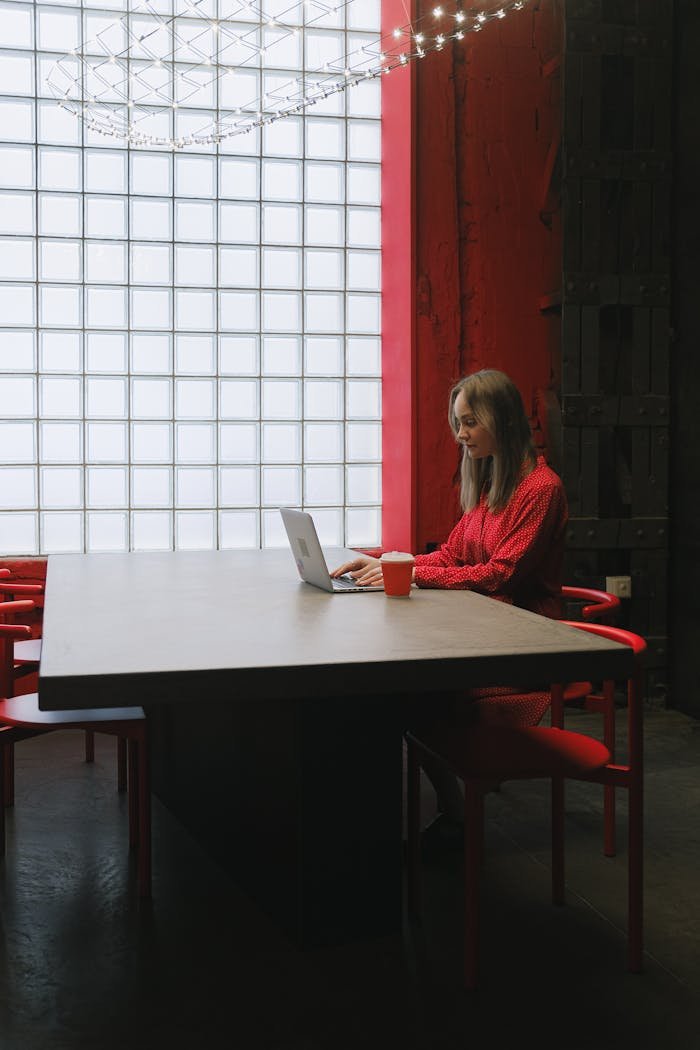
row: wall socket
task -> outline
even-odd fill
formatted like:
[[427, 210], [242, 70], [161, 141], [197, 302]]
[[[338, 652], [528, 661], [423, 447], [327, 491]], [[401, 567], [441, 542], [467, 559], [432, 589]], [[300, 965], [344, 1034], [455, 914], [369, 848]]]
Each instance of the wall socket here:
[[631, 598], [632, 593], [631, 580], [631, 576], [608, 576], [606, 579], [606, 591], [620, 598]]

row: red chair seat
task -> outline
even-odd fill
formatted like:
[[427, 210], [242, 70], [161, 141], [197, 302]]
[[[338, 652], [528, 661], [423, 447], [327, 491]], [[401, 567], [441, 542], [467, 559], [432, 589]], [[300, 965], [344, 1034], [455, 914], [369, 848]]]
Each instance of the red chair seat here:
[[594, 687], [591, 682], [582, 681], [569, 683], [565, 686], [563, 698], [565, 703], [586, 699], [593, 691]]
[[118, 727], [117, 731], [122, 732], [124, 722], [142, 721], [146, 717], [142, 707], [127, 707], [83, 710], [43, 711], [38, 707], [38, 694], [34, 693], [0, 700], [0, 721], [12, 726], [24, 728], [49, 729], [85, 728], [87, 724], [93, 725], [101, 732], [107, 731], [106, 724], [112, 724]]

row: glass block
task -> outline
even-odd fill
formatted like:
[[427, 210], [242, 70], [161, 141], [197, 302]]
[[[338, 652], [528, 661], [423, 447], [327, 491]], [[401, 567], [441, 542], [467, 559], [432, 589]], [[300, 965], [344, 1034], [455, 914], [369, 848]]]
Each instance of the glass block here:
[[378, 334], [381, 330], [381, 300], [379, 295], [353, 293], [346, 296], [347, 323], [348, 332], [357, 333]]
[[82, 508], [83, 502], [83, 471], [81, 467], [42, 467], [40, 471], [41, 503], [43, 508]]
[[171, 329], [171, 298], [170, 291], [165, 289], [131, 288], [131, 319], [132, 327], [144, 329]]
[[0, 317], [5, 325], [32, 326], [36, 323], [35, 302], [35, 289], [33, 285], [0, 285]]
[[381, 291], [381, 252], [371, 252], [351, 250], [347, 252], [347, 288], [351, 290], [362, 290]]
[[349, 247], [358, 247], [381, 248], [380, 210], [376, 208], [369, 209], [350, 207], [348, 211], [348, 231], [347, 242]]
[[[219, 100], [221, 106], [230, 109], [242, 108], [248, 109], [258, 97], [260, 93], [260, 84], [259, 73], [256, 69], [246, 68], [238, 58], [238, 64], [231, 66], [226, 74], [220, 78], [219, 84], [220, 94]], [[242, 53], [236, 45], [229, 44], [225, 51], [224, 57], [227, 62], [236, 62], [239, 53], [244, 61], [249, 54], [248, 49]], [[252, 42], [249, 30], [246, 34], [247, 43]]]
[[304, 423], [304, 452], [306, 461], [329, 462], [341, 462], [343, 458], [343, 436], [341, 423]]
[[39, 314], [40, 324], [45, 326], [78, 327], [82, 325], [82, 288], [73, 286], [65, 287], [59, 287], [48, 285], [41, 285], [39, 289]]
[[87, 461], [96, 463], [123, 462], [127, 460], [127, 423], [115, 422], [88, 422], [86, 426], [87, 450]]
[[258, 418], [258, 381], [250, 379], [221, 379], [220, 384], [220, 416], [225, 419], [247, 419]]
[[259, 469], [255, 466], [228, 466], [220, 468], [219, 502], [221, 506], [257, 506], [259, 498]]
[[306, 199], [310, 201], [333, 203], [343, 203], [344, 169], [343, 164], [323, 163], [308, 161], [305, 165], [306, 189]]
[[215, 373], [216, 367], [215, 340], [213, 336], [205, 335], [188, 335], [180, 334], [176, 336], [175, 351], [175, 361], [176, 371], [180, 373], [192, 373], [202, 375]]
[[212, 507], [215, 503], [216, 486], [215, 481], [215, 467], [179, 467], [176, 472], [176, 495], [177, 505], [181, 507]]
[[2, 192], [0, 196], [0, 234], [21, 234], [30, 235], [34, 233], [34, 193], [16, 193]]
[[39, 188], [44, 190], [65, 191], [80, 191], [82, 187], [82, 158], [80, 150], [64, 149], [54, 149], [46, 147], [39, 149]]
[[219, 157], [219, 198], [258, 199], [258, 161], [254, 159], [231, 157]]
[[87, 467], [87, 506], [92, 507], [122, 507], [127, 505], [127, 487], [128, 475], [126, 467]]
[[258, 342], [256, 336], [236, 335], [222, 335], [219, 341], [219, 370], [221, 374], [244, 375], [258, 374]]
[[71, 553], [83, 553], [83, 514], [72, 512], [50, 512], [40, 514], [41, 542], [41, 553], [46, 554]]
[[32, 466], [0, 467], [0, 509], [27, 509], [36, 507], [37, 501], [36, 468]]
[[39, 425], [40, 449], [40, 460], [45, 463], [58, 462], [80, 462], [82, 458], [82, 424], [66, 422], [49, 422], [41, 421]]
[[381, 545], [381, 508], [359, 507], [357, 508], [347, 508], [346, 513], [346, 544], [350, 547], [376, 547]]
[[216, 215], [214, 202], [190, 201], [177, 200], [175, 204], [175, 235], [177, 240], [190, 241], [215, 241]]
[[14, 143], [29, 142], [34, 142], [34, 103], [30, 100], [22, 100], [0, 99], [0, 140], [10, 141]]
[[301, 371], [301, 356], [300, 339], [296, 336], [284, 336], [272, 337], [268, 336], [263, 339], [263, 373], [268, 376], [273, 375], [299, 375]]
[[296, 419], [300, 418], [301, 396], [300, 381], [280, 379], [263, 379], [262, 384], [262, 415], [264, 419]]
[[175, 384], [175, 413], [177, 418], [213, 418], [216, 411], [215, 381], [205, 379], [176, 379]]
[[85, 256], [86, 280], [91, 283], [116, 283], [127, 282], [127, 244], [119, 242], [89, 242], [85, 243]]
[[257, 511], [228, 511], [220, 512], [219, 519], [219, 543], [220, 549], [255, 549], [259, 548], [258, 531], [258, 516]]
[[365, 161], [377, 163], [381, 161], [381, 137], [379, 121], [348, 121], [348, 161]]
[[[123, 151], [113, 151], [103, 150], [97, 151], [85, 150], [85, 190], [91, 193], [127, 193], [127, 154]], [[135, 189], [132, 182], [131, 192], [137, 193], [142, 191]], [[158, 192], [162, 194], [164, 185], [161, 183]]]
[[128, 531], [126, 514], [122, 512], [96, 512], [87, 513], [87, 552], [111, 552], [126, 551]]
[[342, 418], [343, 391], [341, 380], [314, 380], [304, 381], [304, 417], [312, 419], [337, 419]]
[[375, 80], [366, 80], [357, 84], [351, 91], [347, 92], [347, 113], [349, 117], [376, 118], [376, 130], [379, 131], [379, 120], [381, 116], [381, 85], [379, 79]]
[[264, 60], [267, 64], [283, 69], [298, 69], [302, 66], [301, 45], [301, 34], [290, 33], [285, 26], [280, 28], [274, 27], [264, 29], [262, 42], [266, 52]]
[[348, 164], [348, 204], [363, 204], [380, 206], [381, 201], [381, 170], [379, 165], [361, 164]]
[[381, 382], [377, 380], [347, 380], [347, 418], [381, 418]]
[[175, 545], [178, 550], [205, 550], [215, 549], [216, 527], [215, 513], [211, 511], [180, 511], [175, 514], [175, 532], [176, 538]]
[[37, 29], [37, 47], [44, 51], [68, 52], [80, 46], [81, 38], [80, 14], [76, 11], [46, 7], [38, 10]]
[[74, 146], [80, 145], [80, 122], [69, 112], [57, 106], [54, 101], [42, 100], [37, 103], [37, 125], [38, 141], [43, 144]]
[[268, 287], [278, 287], [295, 288], [301, 286], [301, 250], [292, 248], [264, 248], [263, 253], [263, 286]]
[[304, 503], [310, 505], [337, 505], [343, 503], [343, 469], [341, 465], [329, 466], [307, 466], [304, 470]]
[[300, 207], [291, 205], [269, 204], [263, 204], [262, 211], [262, 219], [263, 241], [268, 243], [291, 244], [301, 243], [301, 223], [302, 215]]
[[90, 332], [86, 334], [86, 367], [88, 372], [97, 373], [121, 373], [127, 371], [127, 339], [125, 333], [109, 332], [100, 333]]
[[21, 6], [17, 4], [3, 4], [0, 8], [0, 39], [7, 48], [32, 48], [34, 36], [33, 32], [34, 24], [32, 8], [28, 6]]
[[175, 245], [175, 283], [180, 285], [213, 287], [216, 283], [215, 262], [215, 250], [212, 246]]
[[30, 513], [15, 513], [0, 514], [0, 548], [5, 556], [14, 555], [34, 555], [37, 551], [37, 515]]
[[219, 428], [219, 438], [220, 444], [219, 457], [222, 462], [256, 462], [258, 457], [258, 425], [254, 423], [222, 423]]
[[144, 378], [134, 378], [131, 382], [131, 415], [135, 418], [149, 418], [154, 419], [171, 418], [172, 413], [171, 400], [171, 383], [170, 379]]
[[381, 461], [382, 445], [381, 423], [354, 423], [347, 423], [346, 432], [347, 461]]
[[249, 133], [236, 135], [227, 137], [221, 140], [219, 145], [219, 149], [222, 154], [233, 154], [241, 156], [251, 156], [255, 157], [259, 154], [260, 146], [260, 134], [258, 128]]
[[214, 330], [216, 326], [216, 295], [215, 291], [176, 289], [175, 294], [175, 326], [177, 330]]
[[81, 372], [81, 336], [79, 332], [62, 332], [42, 331], [39, 335], [40, 341], [39, 345], [40, 353], [39, 358], [41, 370], [47, 372]]
[[335, 508], [317, 508], [313, 512], [314, 523], [322, 546], [331, 547], [343, 546], [343, 512], [341, 507]]
[[170, 513], [153, 511], [140, 511], [132, 513], [131, 517], [132, 535], [132, 551], [164, 551], [172, 549], [172, 517]]
[[266, 506], [299, 506], [301, 498], [301, 467], [283, 466], [270, 466], [261, 468], [262, 482], [262, 503]]
[[219, 293], [220, 316], [220, 326], [222, 330], [245, 331], [257, 331], [259, 326], [258, 319], [259, 313], [258, 294], [253, 292], [223, 291]]
[[348, 504], [375, 504], [381, 501], [381, 467], [377, 465], [352, 465], [346, 467], [346, 496]]
[[135, 239], [142, 239], [168, 241], [172, 238], [172, 206], [170, 201], [166, 200], [131, 198], [130, 203], [130, 234]]
[[347, 336], [345, 367], [348, 376], [380, 376], [382, 369], [382, 347], [380, 339], [367, 338], [366, 336]]
[[343, 246], [344, 241], [344, 212], [342, 208], [307, 206], [305, 220], [305, 240], [308, 245], [315, 245]]
[[295, 117], [287, 117], [265, 127], [263, 131], [263, 156], [277, 156], [302, 157], [302, 123], [300, 119]]
[[344, 296], [339, 293], [308, 292], [305, 296], [305, 327], [307, 332], [343, 332], [343, 314]]
[[134, 194], [140, 194], [161, 196], [172, 192], [172, 157], [166, 154], [150, 153], [138, 151], [131, 152], [130, 191]]
[[214, 198], [216, 194], [216, 159], [212, 157], [184, 155], [176, 155], [175, 160], [175, 195], [180, 196], [207, 198]]
[[219, 252], [219, 273], [218, 282], [219, 286], [253, 287], [257, 288], [259, 283], [258, 248], [220, 247]]
[[82, 201], [81, 197], [62, 194], [53, 194], [39, 193], [39, 233], [43, 236], [55, 236], [80, 237], [82, 233]]
[[262, 296], [262, 326], [264, 331], [278, 331], [293, 332], [299, 330], [301, 323], [301, 293], [285, 292], [264, 292]]
[[28, 421], [26, 422], [0, 422], [0, 462], [11, 463], [33, 463], [36, 457], [35, 424]]
[[33, 281], [35, 277], [34, 254], [34, 241], [30, 239], [14, 238], [0, 238], [0, 280], [22, 280]]
[[267, 549], [284, 548], [288, 549], [288, 538], [280, 515], [278, 509], [262, 512], [262, 548]]
[[136, 507], [170, 507], [172, 502], [171, 471], [170, 467], [150, 467], [134, 466], [131, 470], [132, 505]]
[[125, 238], [127, 234], [126, 226], [127, 210], [127, 201], [125, 197], [96, 196], [86, 196], [86, 218], [85, 222], [86, 236], [98, 238]]
[[[344, 39], [341, 33], [314, 28], [306, 28], [305, 34], [306, 56], [306, 68], [310, 70], [323, 70], [325, 65], [329, 64], [334, 66], [342, 64], [345, 53]], [[317, 21], [314, 12], [314, 21]]]
[[374, 0], [353, 0], [353, 3], [349, 5], [346, 13], [348, 29], [360, 29], [370, 31], [376, 33], [380, 33], [380, 15], [381, 9], [379, 4]]
[[34, 184], [34, 150], [32, 146], [0, 145], [0, 187], [31, 188]]
[[86, 415], [93, 418], [98, 417], [124, 417], [127, 413], [127, 382], [126, 378], [110, 377], [87, 377], [85, 381], [86, 387]]
[[131, 370], [135, 373], [158, 374], [166, 374], [171, 371], [170, 336], [165, 334], [148, 334], [134, 333], [131, 337]]
[[265, 160], [263, 164], [262, 195], [263, 199], [275, 200], [296, 201], [300, 200], [302, 195], [302, 174], [303, 168], [301, 162], [295, 161], [273, 160]]
[[306, 155], [312, 160], [343, 160], [345, 156], [345, 125], [343, 121], [330, 118], [307, 118], [306, 125]]
[[257, 243], [259, 236], [259, 227], [258, 208], [257, 204], [221, 202], [219, 206], [219, 240], [223, 242], [242, 243]]
[[338, 251], [322, 251], [307, 249], [305, 253], [305, 284], [307, 288], [332, 289], [343, 287], [344, 279], [344, 264], [343, 253]]
[[262, 428], [262, 458], [265, 463], [298, 463], [301, 458], [301, 424], [295, 423], [286, 424], [276, 423], [263, 423]]
[[176, 458], [179, 463], [198, 462], [214, 462], [216, 458], [216, 429], [214, 424], [202, 423], [177, 423], [176, 428]]
[[[35, 336], [33, 331], [21, 330], [7, 330], [0, 330], [0, 372], [5, 371], [15, 372], [34, 371], [35, 367]], [[0, 407], [0, 416], [2, 412]]]
[[54, 241], [42, 240], [39, 244], [39, 275], [41, 280], [54, 281], [80, 281], [82, 277], [82, 245], [80, 241], [58, 240]]
[[172, 426], [168, 423], [133, 423], [131, 434], [131, 458], [134, 463], [163, 463], [172, 460]]
[[171, 248], [168, 244], [131, 243], [131, 279], [134, 284], [170, 284], [172, 279]]
[[97, 328], [125, 328], [127, 324], [127, 289], [123, 287], [97, 287], [86, 287], [86, 302], [87, 326]]
[[[0, 53], [0, 92], [4, 94], [23, 95], [32, 95], [34, 91], [34, 64], [33, 55], [16, 53], [5, 51]], [[4, 41], [0, 36], [0, 40], [4, 45]]]
[[305, 371], [307, 375], [331, 375], [338, 376], [342, 375], [344, 370], [343, 355], [343, 343], [341, 338], [335, 337], [327, 337], [309, 336], [305, 341]]

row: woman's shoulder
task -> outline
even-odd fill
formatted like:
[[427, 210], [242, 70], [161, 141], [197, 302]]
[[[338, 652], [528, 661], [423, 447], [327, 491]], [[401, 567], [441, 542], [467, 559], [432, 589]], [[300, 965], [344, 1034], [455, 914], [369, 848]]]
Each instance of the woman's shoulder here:
[[547, 463], [543, 455], [538, 455], [536, 463], [533, 468], [523, 481], [523, 489], [526, 491], [563, 491], [563, 483], [560, 477]]

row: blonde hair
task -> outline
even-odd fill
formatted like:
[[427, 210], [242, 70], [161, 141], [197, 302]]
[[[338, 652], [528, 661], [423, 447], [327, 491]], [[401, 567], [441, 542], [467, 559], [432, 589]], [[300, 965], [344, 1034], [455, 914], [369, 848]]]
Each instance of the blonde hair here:
[[495, 442], [495, 451], [491, 457], [473, 460], [469, 456], [466, 448], [463, 449], [461, 468], [461, 504], [465, 512], [474, 508], [479, 502], [482, 492], [486, 491], [489, 510], [497, 513], [505, 508], [517, 487], [524, 466], [534, 467], [537, 459], [530, 426], [519, 391], [510, 378], [502, 372], [492, 369], [484, 369], [462, 378], [450, 391], [448, 417], [450, 426], [457, 438], [459, 426], [454, 407], [457, 397], [462, 393], [476, 421], [487, 430]]

